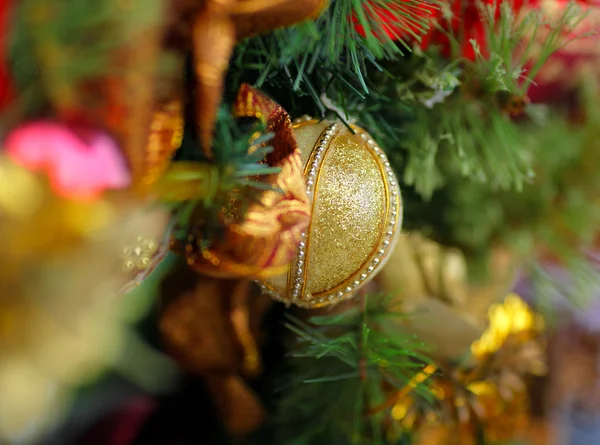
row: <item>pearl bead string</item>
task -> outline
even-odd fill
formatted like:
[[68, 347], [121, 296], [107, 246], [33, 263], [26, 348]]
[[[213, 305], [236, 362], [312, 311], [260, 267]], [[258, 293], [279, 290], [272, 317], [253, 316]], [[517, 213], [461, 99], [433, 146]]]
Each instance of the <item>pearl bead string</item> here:
[[[310, 169], [307, 176], [307, 193], [310, 199], [313, 199], [314, 190], [316, 182], [317, 174], [320, 169], [323, 158], [323, 154], [338, 130], [338, 124], [334, 123], [327, 128], [317, 142], [317, 147], [311, 155], [312, 161], [310, 164]], [[291, 298], [292, 302], [298, 304], [300, 295], [304, 281], [304, 269], [306, 265], [306, 254], [308, 233], [304, 232], [301, 235], [301, 241], [299, 245], [296, 261]], [[306, 295], [305, 299], [310, 299], [311, 295]]]

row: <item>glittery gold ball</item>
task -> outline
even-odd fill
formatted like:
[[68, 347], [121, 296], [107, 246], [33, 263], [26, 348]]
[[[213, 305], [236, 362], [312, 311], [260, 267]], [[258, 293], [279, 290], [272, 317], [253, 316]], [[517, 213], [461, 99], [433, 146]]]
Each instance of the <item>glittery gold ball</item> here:
[[308, 193], [312, 203], [312, 217], [308, 230], [303, 234], [297, 255], [290, 263], [286, 274], [267, 279], [261, 283], [262, 291], [275, 299], [305, 307], [318, 307], [338, 302], [351, 297], [378, 272], [386, 261], [400, 233], [402, 214], [402, 204], [400, 192], [396, 179], [385, 154], [365, 131], [357, 127], [352, 127], [353, 132], [343, 124], [327, 121], [305, 120], [294, 125], [294, 132], [301, 152]]

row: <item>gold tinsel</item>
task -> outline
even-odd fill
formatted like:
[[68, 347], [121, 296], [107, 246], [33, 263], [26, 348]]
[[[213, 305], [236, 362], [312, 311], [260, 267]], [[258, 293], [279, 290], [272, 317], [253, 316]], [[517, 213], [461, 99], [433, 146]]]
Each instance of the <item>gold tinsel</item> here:
[[411, 431], [418, 439], [418, 445], [476, 445], [478, 431], [482, 430], [486, 440], [491, 442], [513, 440], [519, 436], [528, 424], [528, 399], [525, 381], [528, 376], [545, 374], [546, 369], [543, 348], [540, 338], [543, 323], [517, 295], [509, 294], [502, 303], [493, 305], [489, 311], [489, 325], [483, 334], [471, 346], [473, 360], [453, 365], [442, 362], [437, 365], [430, 365], [414, 378], [423, 381], [431, 377], [430, 386], [437, 402], [430, 406], [421, 406], [411, 396], [409, 387], [392, 396], [393, 406], [390, 412], [392, 419], [403, 428]]

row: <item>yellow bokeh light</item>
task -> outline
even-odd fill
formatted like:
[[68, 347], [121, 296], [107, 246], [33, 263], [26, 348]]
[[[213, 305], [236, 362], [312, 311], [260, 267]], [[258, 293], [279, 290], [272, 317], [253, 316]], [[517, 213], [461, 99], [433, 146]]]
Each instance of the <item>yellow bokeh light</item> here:
[[489, 310], [489, 325], [487, 329], [480, 338], [472, 344], [471, 351], [475, 356], [480, 357], [497, 351], [511, 334], [515, 334], [530, 331], [535, 329], [537, 324], [537, 319], [531, 310], [527, 305], [518, 295], [511, 293], [505, 299], [503, 303], [493, 305]]

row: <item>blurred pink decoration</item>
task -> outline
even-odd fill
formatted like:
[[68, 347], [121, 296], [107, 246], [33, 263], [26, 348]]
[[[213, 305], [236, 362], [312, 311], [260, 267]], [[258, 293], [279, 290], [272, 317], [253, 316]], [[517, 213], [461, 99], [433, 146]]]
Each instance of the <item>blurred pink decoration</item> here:
[[37, 121], [22, 125], [9, 134], [4, 144], [8, 155], [13, 161], [33, 171], [42, 171], [47, 174], [53, 188], [58, 195], [71, 199], [84, 200], [94, 199], [106, 189], [118, 189], [128, 186], [130, 182], [130, 175], [116, 143], [107, 135], [98, 131], [77, 131], [66, 125], [49, 121]]

